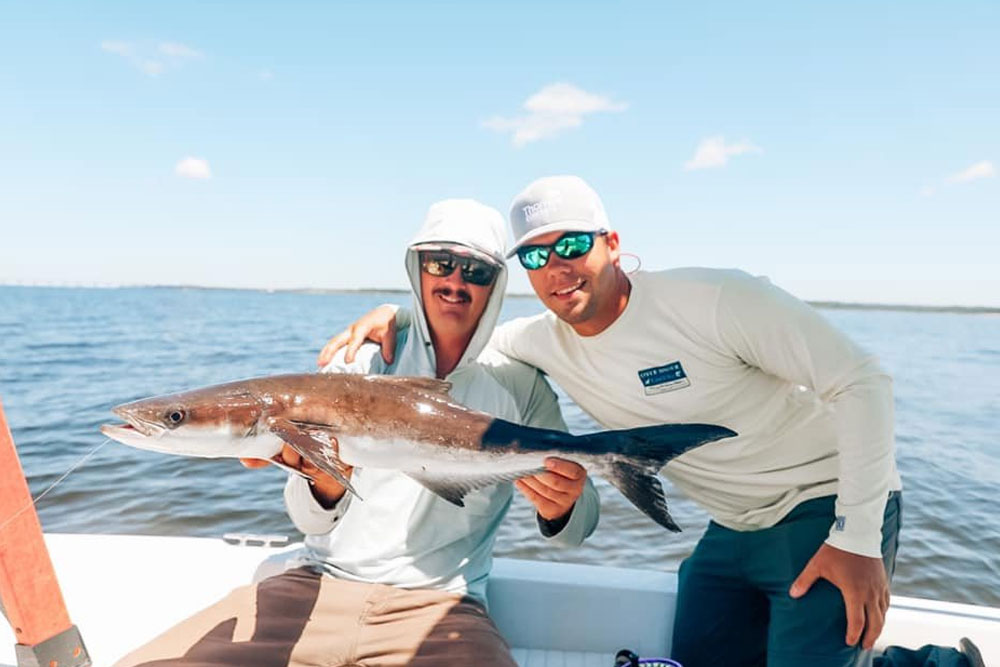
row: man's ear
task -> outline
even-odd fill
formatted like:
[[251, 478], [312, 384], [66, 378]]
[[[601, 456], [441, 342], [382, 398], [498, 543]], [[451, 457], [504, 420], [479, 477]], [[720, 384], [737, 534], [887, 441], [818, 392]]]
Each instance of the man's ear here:
[[613, 265], [620, 268], [620, 239], [618, 233], [612, 230], [607, 232], [603, 237], [608, 248], [609, 257]]

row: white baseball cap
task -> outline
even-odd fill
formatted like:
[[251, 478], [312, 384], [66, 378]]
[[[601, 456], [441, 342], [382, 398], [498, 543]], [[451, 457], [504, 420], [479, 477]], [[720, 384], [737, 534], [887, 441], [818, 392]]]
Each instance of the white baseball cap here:
[[574, 231], [595, 232], [609, 230], [609, 222], [602, 203], [596, 192], [582, 179], [576, 176], [565, 175], [539, 178], [529, 185], [511, 201], [510, 222], [515, 242], [507, 257], [513, 257], [519, 248], [536, 238], [557, 231]]

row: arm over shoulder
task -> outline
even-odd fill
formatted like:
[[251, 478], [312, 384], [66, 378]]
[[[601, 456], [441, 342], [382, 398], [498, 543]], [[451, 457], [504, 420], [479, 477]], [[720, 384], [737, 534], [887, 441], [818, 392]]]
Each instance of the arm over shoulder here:
[[321, 373], [373, 374], [384, 374], [386, 370], [386, 365], [380, 354], [380, 348], [378, 344], [366, 342], [359, 349], [353, 362], [349, 363], [345, 361], [346, 348], [341, 348], [326, 366], [321, 369]]
[[551, 314], [547, 312], [534, 316], [518, 318], [506, 322], [496, 327], [489, 342], [489, 347], [507, 357], [524, 363], [534, 367], [539, 367], [538, 351], [545, 348], [545, 344], [548, 339], [547, 335], [551, 328]]

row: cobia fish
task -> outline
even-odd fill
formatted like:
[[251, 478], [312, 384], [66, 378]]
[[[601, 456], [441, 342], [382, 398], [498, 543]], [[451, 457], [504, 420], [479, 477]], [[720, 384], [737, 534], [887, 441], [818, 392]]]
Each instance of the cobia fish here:
[[737, 434], [725, 427], [702, 424], [672, 424], [602, 432], [576, 436], [564, 432], [523, 426], [463, 407], [449, 396], [450, 383], [432, 378], [338, 374], [291, 374], [250, 379], [136, 401], [112, 408], [125, 424], [101, 426], [101, 432], [116, 441], [142, 449], [189, 456], [273, 459], [285, 443], [352, 492], [346, 466], [397, 469], [445, 500], [463, 507], [463, 497], [472, 490], [543, 472], [546, 457], [557, 457], [575, 462], [608, 480], [645, 514], [670, 531], [680, 530], [669, 514], [657, 472], [671, 459], [695, 447]]

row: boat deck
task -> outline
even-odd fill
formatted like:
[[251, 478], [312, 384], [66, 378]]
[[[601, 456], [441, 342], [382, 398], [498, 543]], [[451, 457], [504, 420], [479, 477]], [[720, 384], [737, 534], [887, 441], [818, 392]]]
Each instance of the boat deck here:
[[[78, 626], [96, 666], [104, 667], [194, 612], [218, 600], [231, 589], [279, 571], [288, 552], [299, 547], [240, 546], [209, 538], [53, 534], [45, 536], [73, 622]], [[611, 667], [616, 651], [627, 647], [644, 656], [668, 656], [677, 577], [670, 573], [496, 558], [488, 592], [491, 614], [512, 646], [515, 658], [522, 667]], [[972, 637], [983, 651], [987, 664], [1000, 664], [1000, 610], [967, 605], [894, 597], [881, 643], [915, 647], [929, 643], [955, 646], [962, 635]], [[0, 667], [15, 665], [13, 631], [0, 621]]]

